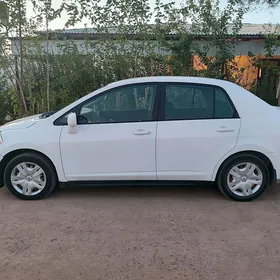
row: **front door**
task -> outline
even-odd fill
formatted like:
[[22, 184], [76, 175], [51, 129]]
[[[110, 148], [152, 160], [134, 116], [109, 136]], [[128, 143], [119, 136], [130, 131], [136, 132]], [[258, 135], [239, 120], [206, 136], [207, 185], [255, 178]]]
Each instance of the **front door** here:
[[100, 94], [83, 103], [78, 110], [78, 120], [80, 120], [76, 134], [69, 134], [67, 125], [63, 127], [60, 142], [63, 166], [66, 178], [70, 181], [111, 180], [156, 180], [155, 152], [156, 130], [157, 125], [156, 116], [155, 103], [157, 92], [157, 84], [134, 84], [136, 85], [123, 86]]
[[220, 88], [206, 85], [186, 84], [180, 84], [172, 83], [163, 85], [162, 104], [162, 121], [158, 123], [156, 156], [157, 160], [157, 176], [159, 180], [211, 180], [214, 169], [219, 160], [231, 150], [236, 144], [241, 122], [234, 107], [225, 91]]

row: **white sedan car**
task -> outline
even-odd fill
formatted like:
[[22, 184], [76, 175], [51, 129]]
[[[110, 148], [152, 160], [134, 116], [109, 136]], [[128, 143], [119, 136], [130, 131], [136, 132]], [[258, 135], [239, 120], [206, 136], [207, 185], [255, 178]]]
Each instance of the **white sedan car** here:
[[125, 80], [113, 83], [95, 91], [54, 114], [33, 116], [8, 123], [0, 128], [0, 186], [6, 185], [10, 192], [21, 199], [33, 200], [47, 197], [58, 184], [70, 185], [97, 184], [135, 183], [160, 184], [216, 182], [222, 193], [233, 200], [248, 201], [257, 198], [265, 191], [266, 187], [280, 178], [280, 111], [244, 89], [230, 82], [212, 79], [189, 77], [145, 77]]

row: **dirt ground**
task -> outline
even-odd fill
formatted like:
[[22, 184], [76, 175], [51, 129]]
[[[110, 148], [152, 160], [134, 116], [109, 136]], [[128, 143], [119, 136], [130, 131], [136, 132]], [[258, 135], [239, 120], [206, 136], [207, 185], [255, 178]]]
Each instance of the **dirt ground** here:
[[259, 200], [248, 203], [238, 203], [225, 199], [214, 187], [161, 187], [88, 188], [60, 189], [46, 200], [31, 202], [22, 201], [15, 198], [5, 189], [0, 189], [0, 279], [19, 280], [62, 280], [67, 279], [96, 280], [113, 280], [127, 279], [131, 280], [184, 279], [190, 280], [200, 279], [215, 280], [224, 279], [261, 280], [280, 279], [280, 185], [271, 187]]

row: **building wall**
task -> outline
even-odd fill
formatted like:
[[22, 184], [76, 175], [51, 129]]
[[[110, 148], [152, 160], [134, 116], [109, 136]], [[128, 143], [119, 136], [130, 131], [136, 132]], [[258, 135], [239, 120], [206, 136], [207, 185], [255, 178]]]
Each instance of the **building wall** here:
[[258, 72], [258, 68], [253, 66], [252, 63], [252, 59], [249, 57], [245, 55], [240, 55], [242, 56], [235, 56], [235, 58], [236, 66], [238, 70], [234, 75], [235, 79], [237, 80], [238, 84], [247, 89], [250, 89], [256, 84], [257, 80]]
[[[35, 43], [31, 41], [24, 41], [24, 50], [26, 54], [33, 54], [38, 53], [38, 49], [43, 52], [47, 52], [47, 48], [49, 49], [49, 53], [55, 54], [55, 55], [63, 53], [63, 48], [67, 47], [71, 41], [53, 40], [48, 42], [48, 48], [46, 41], [41, 41]], [[88, 42], [84, 40], [76, 40], [71, 42], [76, 44], [77, 50], [82, 54], [90, 53], [98, 51], [103, 51], [104, 45], [98, 43], [98, 41], [90, 41]], [[140, 41], [128, 41], [128, 43], [124, 45], [118, 43], [114, 43], [114, 48], [119, 50], [120, 53], [126, 50], [142, 49], [145, 55], [147, 49], [144, 44]], [[19, 54], [19, 40], [12, 40], [11, 45], [13, 55], [18, 56]], [[155, 53], [165, 55], [170, 53], [159, 48], [157, 43], [155, 42], [153, 47]]]
[[[255, 85], [257, 81], [258, 70], [256, 66], [254, 68], [252, 59], [249, 56], [245, 55], [238, 55], [240, 56], [235, 56], [234, 61], [235, 65], [233, 65], [234, 69], [236, 69], [236, 71], [234, 71], [233, 77], [234, 77], [238, 84], [247, 89], [251, 89], [253, 85]], [[203, 70], [207, 69], [207, 66], [203, 64], [200, 60], [198, 56], [194, 56], [194, 68], [198, 70]]]
[[[256, 55], [265, 55], [264, 42], [265, 41], [261, 40], [257, 41], [242, 41], [236, 46], [235, 53], [236, 56], [246, 55], [250, 52]], [[87, 44], [86, 40], [75, 40], [78, 51], [82, 53], [93, 52], [98, 48], [102, 48], [96, 44], [96, 41], [90, 41], [91, 46]], [[47, 41], [39, 41], [35, 44], [29, 41], [25, 41], [24, 44], [27, 53], [33, 53], [38, 50], [47, 51]], [[50, 40], [49, 43], [49, 52], [54, 54], [58, 54], [62, 53], [61, 46], [65, 46], [70, 41], [54, 40]], [[12, 40], [12, 51], [13, 55], [19, 55], [19, 40]], [[156, 42], [154, 47], [156, 54], [163, 54], [168, 55], [170, 53], [158, 47]], [[139, 41], [132, 41], [129, 43], [131, 46], [131, 48], [138, 44], [144, 49], [143, 43]], [[215, 49], [209, 49], [209, 56], [215, 55]], [[280, 47], [278, 47], [275, 52], [275, 55], [280, 55]], [[119, 49], [123, 49], [123, 46], [118, 45]], [[200, 42], [201, 45], [204, 44]]]

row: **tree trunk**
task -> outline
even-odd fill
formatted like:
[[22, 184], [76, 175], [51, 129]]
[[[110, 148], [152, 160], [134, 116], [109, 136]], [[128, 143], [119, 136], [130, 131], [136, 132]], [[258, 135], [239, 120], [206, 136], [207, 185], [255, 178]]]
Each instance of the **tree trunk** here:
[[23, 89], [23, 52], [22, 27], [21, 4], [21, 0], [18, 0], [18, 5], [19, 23], [19, 33], [20, 51], [20, 81], [19, 85], [20, 97], [20, 101], [21, 115], [23, 115], [28, 112], [27, 111], [24, 94]]

